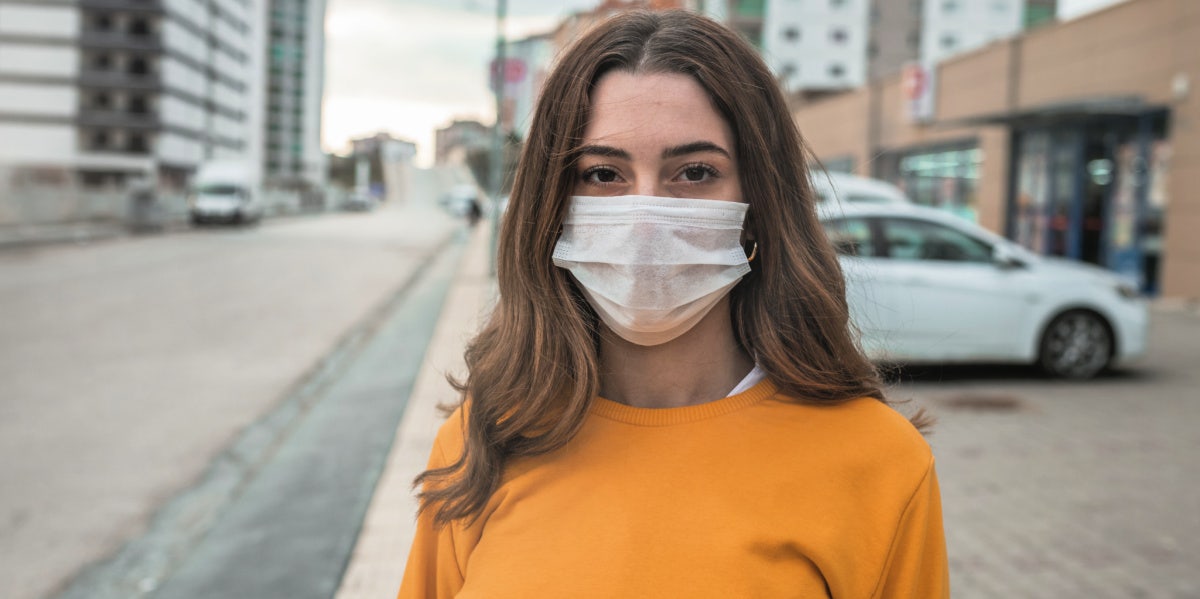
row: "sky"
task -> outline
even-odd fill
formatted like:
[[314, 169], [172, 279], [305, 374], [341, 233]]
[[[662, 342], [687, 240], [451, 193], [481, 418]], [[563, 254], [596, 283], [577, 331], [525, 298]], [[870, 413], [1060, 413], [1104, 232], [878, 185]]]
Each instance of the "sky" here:
[[[494, 52], [496, 35], [495, 0], [329, 0], [326, 24], [326, 87], [322, 127], [324, 149], [337, 153], [347, 152], [349, 139], [385, 131], [418, 143], [418, 165], [432, 163], [434, 130], [457, 118], [469, 118], [491, 123], [494, 113], [493, 97], [487, 86], [486, 70]], [[508, 37], [514, 38], [550, 30], [567, 14], [594, 6], [599, 0], [508, 0]]]

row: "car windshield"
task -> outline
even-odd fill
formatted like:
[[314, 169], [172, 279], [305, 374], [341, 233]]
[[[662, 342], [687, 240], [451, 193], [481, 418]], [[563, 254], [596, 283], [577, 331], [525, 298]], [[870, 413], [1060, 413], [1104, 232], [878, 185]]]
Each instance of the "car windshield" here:
[[234, 185], [226, 184], [204, 184], [206, 185], [201, 185], [196, 188], [196, 193], [207, 195], [238, 195], [240, 192], [240, 188]]

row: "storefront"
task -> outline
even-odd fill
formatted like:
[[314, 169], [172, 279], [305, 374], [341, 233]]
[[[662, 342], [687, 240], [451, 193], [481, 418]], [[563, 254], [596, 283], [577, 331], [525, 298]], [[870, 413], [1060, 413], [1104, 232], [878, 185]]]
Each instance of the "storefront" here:
[[1020, 118], [1012, 123], [1012, 175], [1006, 220], [1008, 237], [1041, 254], [1064, 257], [1100, 265], [1115, 270], [1139, 285], [1148, 294], [1156, 294], [1160, 285], [1158, 267], [1162, 244], [1162, 231], [1167, 202], [1165, 187], [1169, 162], [1168, 115], [1164, 110], [1134, 109], [1122, 114], [1056, 114], [1053, 119]]
[[945, 210], [974, 223], [978, 222], [978, 193], [982, 153], [975, 138], [960, 141], [888, 153], [880, 157], [877, 176], [897, 185], [916, 203]]

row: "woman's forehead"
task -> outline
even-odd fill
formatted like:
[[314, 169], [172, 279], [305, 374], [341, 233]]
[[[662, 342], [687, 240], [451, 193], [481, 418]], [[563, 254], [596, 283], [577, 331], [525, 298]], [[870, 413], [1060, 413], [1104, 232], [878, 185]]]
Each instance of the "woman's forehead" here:
[[733, 140], [729, 125], [713, 106], [708, 94], [694, 78], [682, 74], [666, 73], [636, 74], [625, 71], [613, 71], [602, 76], [592, 91], [590, 113], [584, 136], [584, 144], [622, 145], [659, 144], [671, 145], [702, 138], [724, 146], [732, 152]]

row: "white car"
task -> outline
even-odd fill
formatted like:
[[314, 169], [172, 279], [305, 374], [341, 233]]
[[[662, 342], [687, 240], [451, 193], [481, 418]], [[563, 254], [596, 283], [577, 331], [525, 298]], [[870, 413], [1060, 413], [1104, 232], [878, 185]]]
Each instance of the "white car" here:
[[874, 361], [890, 363], [1036, 363], [1054, 377], [1088, 379], [1106, 368], [1135, 359], [1145, 353], [1149, 318], [1146, 302], [1131, 285], [1108, 270], [1075, 261], [1039, 256], [1004, 238], [947, 213], [911, 204], [822, 204], [818, 209], [822, 222], [838, 253], [845, 276], [852, 321], [859, 331], [864, 349]]
[[262, 202], [254, 191], [249, 187], [234, 183], [208, 182], [197, 185], [192, 189], [189, 199], [189, 212], [191, 222], [197, 225], [210, 222], [243, 223], [260, 221], [263, 214]]
[[900, 203], [911, 203], [910, 199], [896, 186], [881, 180], [837, 172], [829, 172], [813, 171], [812, 176], [812, 183], [821, 203], [881, 203], [885, 204]]

